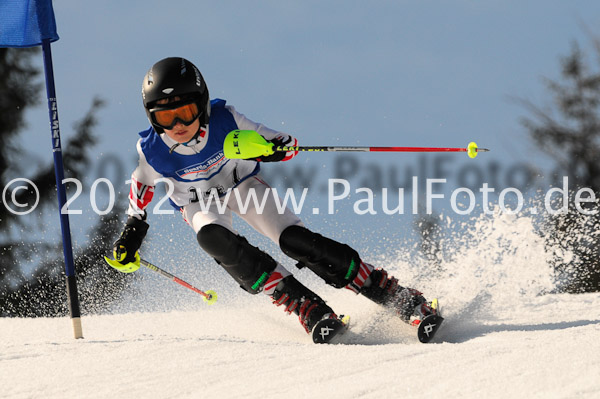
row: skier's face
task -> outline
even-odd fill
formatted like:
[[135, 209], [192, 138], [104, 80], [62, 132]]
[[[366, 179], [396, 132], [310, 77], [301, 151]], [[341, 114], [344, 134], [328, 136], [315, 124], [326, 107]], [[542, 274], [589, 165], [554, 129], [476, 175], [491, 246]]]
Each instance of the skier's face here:
[[[170, 129], [164, 128], [163, 129], [167, 136], [179, 143], [185, 143], [191, 140], [195, 135], [198, 131], [200, 127], [200, 122], [198, 117], [191, 124], [187, 125], [183, 123], [178, 119], [174, 126]], [[172, 102], [180, 101], [180, 98], [176, 96], [169, 99], [165, 99], [157, 101], [157, 104], [166, 104]]]
[[187, 126], [182, 123], [178, 123], [171, 129], [164, 129], [164, 130], [168, 137], [179, 143], [186, 143], [191, 140], [198, 131], [200, 127], [200, 122], [197, 118], [193, 123]]

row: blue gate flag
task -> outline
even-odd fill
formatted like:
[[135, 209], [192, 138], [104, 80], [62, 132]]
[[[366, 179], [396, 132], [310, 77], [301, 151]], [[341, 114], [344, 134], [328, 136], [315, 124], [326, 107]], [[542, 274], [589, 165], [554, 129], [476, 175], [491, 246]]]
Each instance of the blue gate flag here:
[[29, 47], [41, 45], [43, 40], [47, 40], [53, 42], [59, 39], [56, 29], [56, 24], [52, 4], [52, 0], [0, 0], [0, 47]]

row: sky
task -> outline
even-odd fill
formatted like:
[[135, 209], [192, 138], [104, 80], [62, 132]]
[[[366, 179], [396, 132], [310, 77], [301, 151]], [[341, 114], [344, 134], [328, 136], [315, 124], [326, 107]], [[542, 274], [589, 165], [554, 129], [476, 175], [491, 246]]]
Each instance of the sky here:
[[[207, 81], [211, 96], [224, 98], [248, 117], [297, 136], [302, 144], [441, 146], [464, 146], [472, 139], [494, 151], [486, 158], [514, 162], [530, 158], [532, 146], [518, 120], [528, 114], [513, 98], [528, 99], [541, 106], [551, 102], [541, 77], [559, 78], [559, 58], [568, 54], [575, 39], [585, 49], [590, 47], [586, 29], [597, 35], [600, 4], [594, 1], [387, 1], [367, 2], [355, 1], [226, 1], [222, 2], [182, 1], [171, 2], [143, 1], [84, 3], [73, 0], [54, 0], [59, 39], [52, 47], [62, 132], [67, 138], [72, 132], [71, 124], [85, 113], [95, 95], [104, 99], [108, 105], [99, 114], [100, 151], [132, 159], [137, 133], [148, 125], [141, 103], [140, 89], [142, 77], [152, 64], [167, 56], [182, 56], [197, 64]], [[46, 132], [46, 115], [41, 106], [28, 116], [30, 135], [41, 138]]]
[[[98, 114], [98, 143], [92, 151], [93, 159], [85, 192], [95, 178], [108, 177], [121, 196], [129, 190], [126, 182], [135, 166], [137, 133], [149, 126], [141, 101], [141, 80], [152, 64], [167, 56], [183, 56], [197, 65], [205, 77], [212, 98], [224, 98], [247, 117], [298, 137], [300, 145], [339, 145], [465, 147], [471, 140], [492, 151], [471, 160], [462, 154], [364, 154], [350, 158], [329, 153], [303, 154], [285, 165], [265, 165], [264, 172], [273, 186], [313, 184], [307, 200], [324, 205], [328, 178], [341, 174], [351, 180], [353, 190], [360, 186], [388, 187], [392, 192], [409, 185], [411, 175], [448, 178], [444, 193], [468, 184], [476, 189], [485, 181], [494, 187], [534, 187], [545, 183], [554, 166], [551, 158], [538, 151], [519, 120], [530, 115], [517, 99], [526, 100], [545, 108], [553, 103], [543, 80], [560, 78], [560, 58], [569, 54], [575, 41], [587, 52], [591, 65], [597, 61], [589, 37], [599, 34], [600, 3], [593, 1], [375, 1], [220, 1], [125, 1], [82, 2], [74, 0], [53, 1], [60, 40], [52, 45], [59, 114], [63, 142], [73, 134], [73, 123], [84, 115], [96, 95], [107, 103]], [[21, 162], [28, 167], [51, 160], [47, 113], [43, 104], [27, 112], [26, 133], [21, 137], [29, 153]], [[344, 219], [349, 229], [380, 223], [382, 219], [369, 221], [346, 214], [335, 219]], [[302, 219], [321, 224], [331, 220], [307, 211]], [[413, 219], [390, 220], [387, 216], [384, 223], [405, 225]], [[78, 208], [90, 205], [83, 197], [72, 204]], [[449, 209], [447, 198], [436, 207]], [[338, 212], [351, 210], [353, 199]]]

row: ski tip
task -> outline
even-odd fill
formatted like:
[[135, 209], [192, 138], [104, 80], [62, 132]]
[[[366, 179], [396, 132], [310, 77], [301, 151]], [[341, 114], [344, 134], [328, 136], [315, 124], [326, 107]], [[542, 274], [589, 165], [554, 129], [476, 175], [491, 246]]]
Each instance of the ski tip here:
[[423, 343], [427, 343], [431, 341], [434, 337], [438, 330], [444, 320], [444, 318], [437, 314], [433, 314], [426, 317], [419, 323], [417, 335], [420, 342]]
[[349, 316], [342, 316], [339, 318], [330, 318], [319, 321], [313, 328], [312, 335], [313, 342], [317, 344], [333, 344], [339, 342], [339, 337], [348, 329], [348, 325], [350, 318]]

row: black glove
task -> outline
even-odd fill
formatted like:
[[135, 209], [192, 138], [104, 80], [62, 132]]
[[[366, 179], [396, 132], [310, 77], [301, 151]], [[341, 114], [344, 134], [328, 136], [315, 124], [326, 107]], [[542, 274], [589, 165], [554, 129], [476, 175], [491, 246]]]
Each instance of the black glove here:
[[[130, 216], [127, 221], [124, 229], [119, 239], [117, 239], [113, 245], [113, 249], [116, 261], [124, 265], [135, 261], [135, 255], [140, 247], [149, 227], [147, 223], [134, 217]], [[124, 255], [126, 256], [122, 259], [121, 259]]]
[[[255, 159], [256, 161], [263, 162], [278, 162], [283, 160], [288, 152], [280, 151], [276, 151], [271, 155], [267, 156], [263, 156]], [[273, 143], [275, 147], [283, 146], [289, 143], [292, 140], [289, 138], [284, 143], [284, 139], [275, 138], [271, 140], [267, 140], [267, 142]]]

